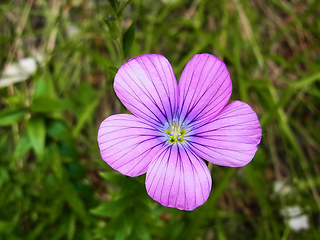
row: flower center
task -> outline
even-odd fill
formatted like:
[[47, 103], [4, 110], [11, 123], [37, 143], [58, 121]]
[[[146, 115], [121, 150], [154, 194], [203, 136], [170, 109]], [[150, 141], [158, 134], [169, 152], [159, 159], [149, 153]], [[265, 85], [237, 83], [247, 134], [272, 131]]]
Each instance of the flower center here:
[[184, 142], [184, 136], [186, 132], [186, 130], [183, 125], [181, 127], [180, 124], [175, 120], [171, 123], [172, 124], [166, 123], [164, 127], [164, 132], [168, 142], [173, 143], [180, 142], [180, 143]]

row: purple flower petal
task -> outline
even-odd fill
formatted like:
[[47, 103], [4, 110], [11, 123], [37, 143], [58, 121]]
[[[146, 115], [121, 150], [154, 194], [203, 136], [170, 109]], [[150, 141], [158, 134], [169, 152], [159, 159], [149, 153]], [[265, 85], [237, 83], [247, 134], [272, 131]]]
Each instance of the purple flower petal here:
[[102, 159], [113, 168], [123, 174], [133, 177], [145, 173], [153, 157], [163, 146], [165, 141], [164, 136], [149, 123], [147, 123], [133, 115], [127, 114], [117, 114], [109, 117], [101, 123], [98, 134], [98, 142]]
[[227, 103], [231, 95], [232, 89], [232, 85], [229, 73], [224, 63], [218, 58], [209, 54], [197, 54], [188, 63], [182, 73], [179, 83], [180, 96], [179, 103], [180, 122], [187, 124], [194, 121], [201, 121], [205, 119], [211, 119], [218, 114]]
[[233, 101], [223, 108], [219, 115], [211, 121], [202, 125], [199, 125], [195, 128], [191, 130], [188, 142], [193, 150], [201, 157], [217, 165], [235, 167], [240, 167], [249, 163], [254, 156], [257, 149], [257, 145], [260, 143], [262, 132], [261, 127], [256, 114], [248, 104], [240, 101]]
[[209, 170], [203, 161], [198, 156], [188, 149], [180, 145], [175, 144], [163, 149], [151, 163], [147, 171], [146, 184], [147, 191], [151, 198], [157, 201], [163, 205], [169, 207], [177, 208], [183, 210], [192, 210], [201, 205], [207, 200], [211, 189], [212, 182]]
[[123, 104], [135, 115], [153, 123], [158, 126], [162, 126], [166, 121], [171, 120], [177, 109], [178, 89], [176, 80], [171, 66], [167, 59], [161, 55], [151, 54], [139, 56], [130, 60], [121, 67], [115, 77], [114, 88], [117, 95]]

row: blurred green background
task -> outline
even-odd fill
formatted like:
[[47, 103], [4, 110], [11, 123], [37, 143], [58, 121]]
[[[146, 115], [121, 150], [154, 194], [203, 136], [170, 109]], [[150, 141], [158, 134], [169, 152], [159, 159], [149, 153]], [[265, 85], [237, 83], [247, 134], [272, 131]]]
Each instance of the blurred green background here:
[[[121, 0], [1, 0], [0, 5], [0, 190], [0, 239], [156, 239], [222, 239], [319, 239], [320, 211], [320, 82], [320, 1], [314, 0], [250, 0], [190, 0], [135, 0], [129, 1]], [[253, 162], [242, 168], [211, 167], [213, 186], [208, 202], [191, 213], [163, 207], [147, 195], [144, 185], [144, 176], [133, 178], [126, 177], [111, 169], [100, 157], [96, 139], [99, 125], [109, 115], [126, 111], [115, 95], [112, 85], [115, 72], [128, 58], [147, 53], [158, 53], [166, 56], [171, 63], [178, 79], [185, 65], [194, 54], [204, 52], [215, 54], [227, 64], [233, 83], [232, 99], [239, 99], [250, 104], [258, 114], [263, 130], [262, 140]]]

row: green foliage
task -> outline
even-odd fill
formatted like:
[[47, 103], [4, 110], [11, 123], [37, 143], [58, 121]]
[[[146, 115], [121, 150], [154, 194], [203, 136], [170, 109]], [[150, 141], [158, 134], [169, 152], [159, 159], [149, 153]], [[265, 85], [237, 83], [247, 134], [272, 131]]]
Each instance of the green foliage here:
[[24, 116], [26, 113], [26, 111], [22, 109], [14, 109], [16, 110], [5, 109], [0, 112], [0, 126], [9, 126], [20, 121]]
[[96, 238], [100, 239], [106, 237], [113, 238], [118, 240], [133, 239], [151, 239], [151, 232], [155, 226], [159, 225], [160, 220], [155, 217], [152, 212], [153, 209], [149, 198], [142, 183], [128, 177], [120, 176], [117, 174], [111, 174], [103, 172], [100, 174], [104, 179], [118, 185], [120, 188], [120, 192], [117, 191], [111, 194], [111, 201], [105, 202], [101, 204], [97, 207], [91, 210], [91, 213], [107, 221], [95, 230]]
[[[224, 1], [172, 0], [152, 1], [148, 0], [52, 1], [36, 0], [32, 1], [9, 0], [0, 2], [0, 21], [3, 26], [0, 30], [0, 62], [4, 69], [24, 58], [33, 56], [36, 60], [37, 71], [9, 81], [3, 81], [9, 77], [0, 75], [0, 239], [10, 240], [23, 239], [102, 239], [276, 239], [318, 239], [320, 219], [320, 171], [319, 167], [320, 155], [320, 82], [320, 38], [319, 1], [248, 1], [232, 0]], [[248, 166], [238, 169], [209, 166], [213, 179], [212, 192], [207, 202], [192, 212], [185, 212], [160, 206], [147, 195], [144, 185], [144, 177], [130, 178], [117, 173], [101, 160], [96, 140], [99, 123], [109, 115], [126, 111], [119, 103], [112, 89], [114, 77], [118, 69], [128, 58], [147, 53], [158, 53], [166, 56], [172, 64], [177, 78], [192, 55], [205, 52], [214, 54], [226, 62], [233, 82], [233, 99], [240, 99], [250, 104], [258, 114], [263, 128], [263, 137], [256, 156]], [[297, 205], [308, 219], [309, 229], [295, 232], [288, 224], [290, 217], [283, 214], [284, 209]]]
[[124, 56], [125, 58], [128, 57], [129, 54], [131, 49], [134, 42], [135, 34], [135, 26], [136, 26], [135, 22], [133, 22], [124, 34], [123, 37], [123, 46]]
[[33, 118], [32, 118], [28, 121], [27, 130], [28, 136], [32, 146], [38, 157], [38, 158], [42, 158], [44, 153], [45, 143], [45, 134], [46, 136], [45, 128], [45, 124], [43, 118], [35, 117]]

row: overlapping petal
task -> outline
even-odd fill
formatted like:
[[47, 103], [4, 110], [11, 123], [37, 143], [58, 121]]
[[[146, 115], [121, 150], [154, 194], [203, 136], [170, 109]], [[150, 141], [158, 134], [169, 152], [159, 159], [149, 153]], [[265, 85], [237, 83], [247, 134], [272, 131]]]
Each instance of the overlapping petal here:
[[177, 109], [178, 93], [177, 83], [171, 65], [165, 57], [155, 54], [148, 54], [139, 56], [130, 60], [121, 67], [115, 77], [114, 84], [114, 88], [117, 95], [121, 101], [133, 114], [153, 123], [158, 126], [160, 126], [169, 120], [171, 120]]
[[137, 176], [145, 173], [153, 157], [163, 146], [165, 140], [163, 134], [154, 128], [151, 124], [139, 119], [133, 115], [127, 114], [117, 114], [109, 117], [101, 123], [98, 134], [98, 142], [102, 159], [113, 168], [123, 174], [130, 176]]
[[261, 127], [256, 114], [248, 104], [240, 101], [233, 101], [223, 108], [219, 115], [211, 121], [203, 124], [193, 129], [188, 136], [189, 141], [188, 142], [191, 148], [201, 157], [217, 165], [233, 167], [240, 167], [249, 163], [252, 159], [257, 149], [257, 145], [260, 143], [262, 132]]
[[174, 145], [168, 146], [159, 153], [157, 157], [152, 161], [147, 171], [146, 182], [147, 193], [155, 200], [165, 206], [186, 210], [192, 210], [201, 205], [207, 200], [211, 189], [212, 182], [209, 170], [203, 160], [202, 160], [190, 150], [180, 145]]
[[232, 89], [232, 85], [229, 73], [224, 63], [218, 58], [209, 54], [197, 54], [189, 61], [184, 70], [179, 81], [179, 89], [180, 93], [179, 106], [180, 121], [188, 124], [198, 120], [198, 122], [215, 117], [227, 103], [231, 95]]

